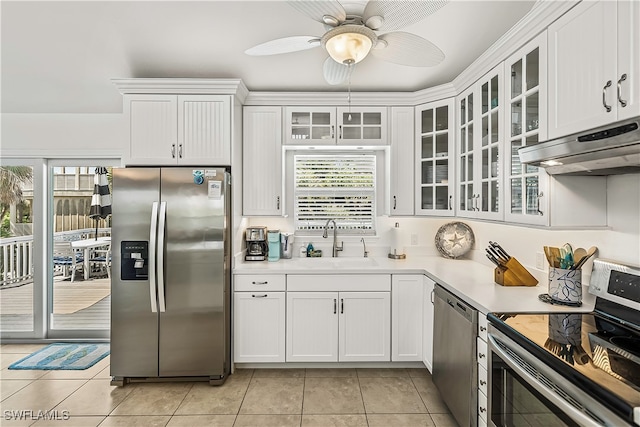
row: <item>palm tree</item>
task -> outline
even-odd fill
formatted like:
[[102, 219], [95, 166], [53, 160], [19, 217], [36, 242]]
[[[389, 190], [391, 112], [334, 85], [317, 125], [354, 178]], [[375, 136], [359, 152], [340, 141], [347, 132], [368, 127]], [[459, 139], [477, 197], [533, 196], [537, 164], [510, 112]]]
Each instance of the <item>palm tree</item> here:
[[16, 204], [22, 201], [22, 186], [27, 183], [32, 182], [33, 174], [33, 168], [26, 166], [0, 166], [0, 220], [3, 219], [9, 210], [11, 205]]

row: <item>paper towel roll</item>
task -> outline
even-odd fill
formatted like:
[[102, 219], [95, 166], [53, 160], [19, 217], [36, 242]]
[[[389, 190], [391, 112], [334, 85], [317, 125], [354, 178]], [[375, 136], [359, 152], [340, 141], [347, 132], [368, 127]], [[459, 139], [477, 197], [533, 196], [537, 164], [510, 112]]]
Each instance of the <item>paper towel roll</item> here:
[[403, 231], [399, 227], [399, 223], [396, 223], [394, 228], [390, 229], [390, 248], [389, 257], [395, 258], [396, 257], [401, 258], [405, 257], [404, 251], [405, 249], [404, 244]]

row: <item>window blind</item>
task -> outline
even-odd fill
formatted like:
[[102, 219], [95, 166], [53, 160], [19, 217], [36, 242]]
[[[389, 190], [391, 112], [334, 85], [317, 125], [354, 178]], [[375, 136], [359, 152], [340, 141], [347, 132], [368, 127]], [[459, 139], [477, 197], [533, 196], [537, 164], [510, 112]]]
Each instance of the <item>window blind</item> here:
[[294, 193], [295, 203], [295, 230], [308, 231], [322, 230], [328, 219], [335, 219], [337, 229], [347, 233], [360, 234], [373, 234], [375, 230], [375, 188], [376, 156], [372, 154], [334, 155], [294, 155], [295, 173]]

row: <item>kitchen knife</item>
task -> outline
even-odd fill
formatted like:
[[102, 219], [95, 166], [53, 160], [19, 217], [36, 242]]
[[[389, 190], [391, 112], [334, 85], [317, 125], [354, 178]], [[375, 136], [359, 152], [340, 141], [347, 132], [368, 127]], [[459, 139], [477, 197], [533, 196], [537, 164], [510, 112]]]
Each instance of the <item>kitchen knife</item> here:
[[500, 253], [502, 257], [504, 257], [507, 261], [511, 259], [511, 257], [497, 242], [493, 242], [491, 241], [488, 243]]
[[509, 258], [500, 253], [500, 251], [496, 248], [491, 246], [485, 250], [492, 255], [497, 259], [503, 264], [509, 261]]
[[506, 267], [499, 263], [499, 262], [495, 257], [488, 253], [486, 255], [488, 259], [490, 259], [498, 268], [502, 270], [506, 270]]

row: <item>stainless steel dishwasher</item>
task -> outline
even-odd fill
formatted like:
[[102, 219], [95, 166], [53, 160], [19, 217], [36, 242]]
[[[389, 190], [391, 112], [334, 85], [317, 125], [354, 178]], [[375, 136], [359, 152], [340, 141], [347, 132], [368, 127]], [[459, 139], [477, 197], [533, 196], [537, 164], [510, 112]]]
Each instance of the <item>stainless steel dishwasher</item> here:
[[436, 284], [434, 303], [433, 381], [453, 416], [461, 427], [477, 426], [477, 373], [476, 360], [477, 310], [467, 304], [440, 286]]

